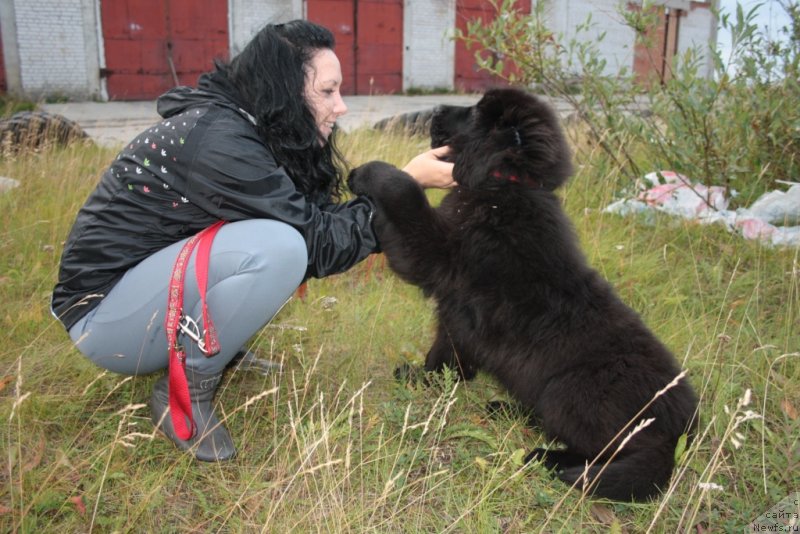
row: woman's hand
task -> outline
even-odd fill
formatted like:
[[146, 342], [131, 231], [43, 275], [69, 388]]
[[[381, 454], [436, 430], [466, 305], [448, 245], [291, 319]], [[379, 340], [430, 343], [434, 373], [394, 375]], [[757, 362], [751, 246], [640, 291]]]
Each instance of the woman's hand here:
[[420, 154], [412, 159], [402, 170], [413, 177], [423, 188], [451, 188], [457, 185], [452, 176], [453, 170], [453, 163], [439, 159], [447, 155], [450, 147], [445, 146], [429, 150]]

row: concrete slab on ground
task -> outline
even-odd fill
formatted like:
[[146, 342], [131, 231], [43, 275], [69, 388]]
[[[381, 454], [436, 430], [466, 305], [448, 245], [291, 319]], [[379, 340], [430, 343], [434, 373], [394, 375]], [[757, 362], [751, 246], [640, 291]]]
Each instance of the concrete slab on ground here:
[[[121, 146], [160, 119], [156, 111], [156, 101], [140, 101], [128, 102], [116, 101], [114, 102], [75, 102], [48, 104], [41, 105], [44, 111], [61, 115], [77, 123], [99, 144], [111, 147]], [[444, 94], [415, 96], [397, 95], [357, 96], [344, 97], [349, 111], [339, 119], [339, 125], [345, 131], [352, 131], [361, 127], [369, 127], [379, 120], [400, 114], [427, 110], [441, 104], [471, 106], [481, 98], [480, 94]]]

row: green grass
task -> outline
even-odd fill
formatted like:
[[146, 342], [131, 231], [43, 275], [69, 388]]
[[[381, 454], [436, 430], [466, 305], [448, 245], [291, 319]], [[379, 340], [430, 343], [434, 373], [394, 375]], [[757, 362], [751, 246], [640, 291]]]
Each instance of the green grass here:
[[10, 116], [21, 111], [31, 111], [36, 108], [36, 104], [33, 102], [17, 99], [4, 94], [0, 94], [0, 118]]
[[[701, 396], [700, 436], [682, 457], [671, 488], [660, 501], [644, 504], [621, 504], [587, 499], [550, 478], [540, 465], [521, 465], [523, 452], [546, 443], [542, 435], [513, 416], [489, 419], [484, 410], [485, 401], [503, 397], [502, 389], [486, 375], [466, 384], [445, 376], [431, 388], [402, 386], [392, 379], [392, 370], [403, 361], [421, 362], [432, 337], [432, 307], [416, 289], [399, 281], [378, 260], [370, 268], [363, 263], [346, 274], [310, 282], [306, 301], [292, 300], [253, 343], [260, 354], [285, 362], [283, 375], [228, 373], [218, 396], [219, 408], [237, 443], [239, 457], [225, 464], [199, 464], [153, 432], [146, 404], [155, 376], [128, 378], [102, 372], [77, 352], [47, 309], [49, 294], [55, 279], [60, 249], [77, 210], [114, 152], [76, 145], [0, 161], [0, 175], [19, 179], [22, 186], [0, 197], [0, 331], [0, 440], [4, 466], [0, 472], [0, 531], [37, 532], [547, 532], [741, 531], [752, 519], [799, 488], [796, 477], [800, 464], [799, 251], [766, 248], [713, 227], [702, 227], [660, 216], [651, 224], [602, 213], [616, 189], [619, 173], [599, 160], [584, 161], [563, 196], [590, 261], [675, 352]], [[425, 141], [360, 131], [345, 138], [344, 147], [354, 165], [374, 158], [402, 164], [425, 147]], [[723, 489], [701, 489], [700, 483], [715, 483]]]

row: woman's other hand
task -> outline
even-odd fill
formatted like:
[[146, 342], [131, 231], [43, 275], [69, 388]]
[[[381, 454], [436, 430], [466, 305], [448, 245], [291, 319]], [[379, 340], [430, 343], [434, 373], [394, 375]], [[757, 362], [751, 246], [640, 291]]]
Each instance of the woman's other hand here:
[[412, 159], [402, 170], [413, 177], [423, 188], [440, 188], [444, 189], [454, 187], [457, 185], [452, 176], [453, 170], [453, 163], [442, 160], [449, 153], [449, 147], [445, 146], [429, 150], [420, 154]]

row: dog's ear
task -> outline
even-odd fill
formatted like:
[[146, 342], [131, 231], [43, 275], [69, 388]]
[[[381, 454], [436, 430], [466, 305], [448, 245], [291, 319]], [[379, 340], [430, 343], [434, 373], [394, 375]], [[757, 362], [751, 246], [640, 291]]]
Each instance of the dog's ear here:
[[544, 189], [553, 190], [563, 185], [572, 173], [571, 152], [557, 115], [550, 105], [539, 97], [514, 89], [496, 91], [493, 95], [494, 103], [492, 107], [502, 109], [502, 113], [498, 118], [498, 144], [503, 148], [498, 151], [499, 161], [494, 162], [495, 167], [504, 173], [527, 178], [528, 182]]
[[513, 142], [514, 146], [519, 147], [522, 145], [522, 139], [519, 130], [516, 126], [512, 126], [511, 129], [512, 132], [514, 137]]
[[435, 107], [432, 113], [430, 130], [431, 142], [431, 148], [437, 148], [449, 144], [454, 135], [455, 135], [464, 129], [468, 121], [472, 108], [471, 106], [455, 106], [442, 105]]

